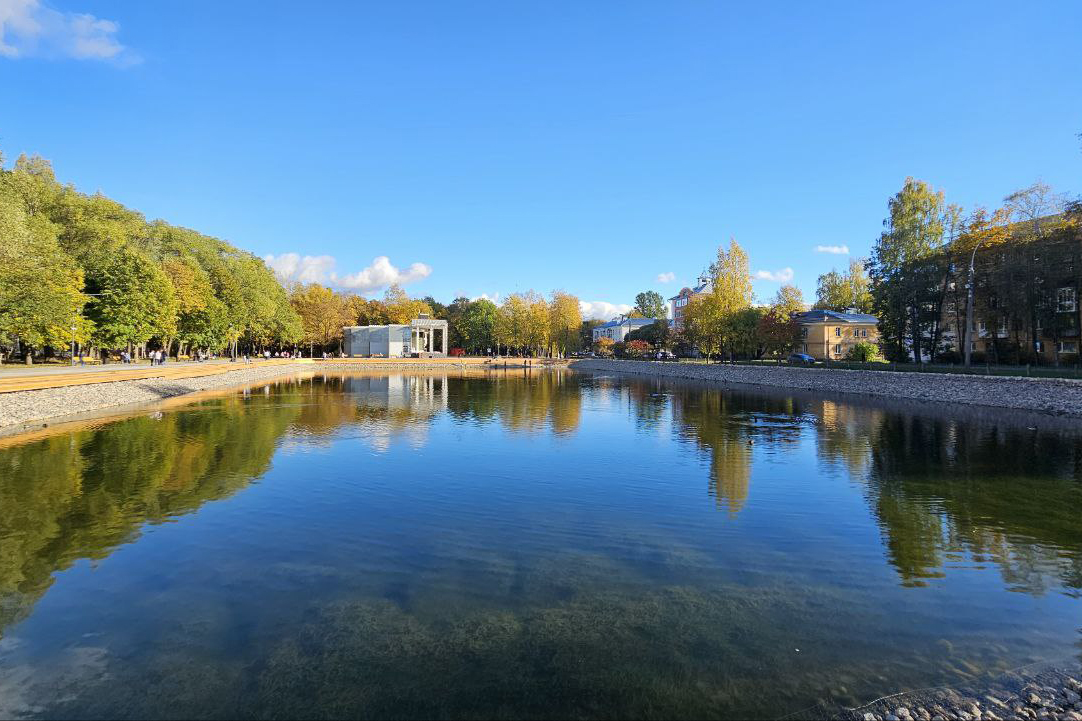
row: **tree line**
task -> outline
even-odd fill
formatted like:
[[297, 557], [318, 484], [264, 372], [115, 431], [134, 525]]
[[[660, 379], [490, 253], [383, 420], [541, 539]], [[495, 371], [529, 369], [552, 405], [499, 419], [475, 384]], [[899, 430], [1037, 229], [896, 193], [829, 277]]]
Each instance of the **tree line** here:
[[612, 355], [628, 357], [647, 356], [661, 349], [672, 350], [678, 355], [724, 356], [730, 358], [775, 356], [789, 351], [800, 331], [792, 318], [793, 314], [806, 310], [802, 292], [792, 284], [783, 285], [767, 305], [755, 304], [747, 253], [734, 239], [726, 246], [719, 247], [715, 259], [710, 265], [711, 288], [695, 297], [684, 309], [681, 326], [674, 329], [666, 318], [663, 298], [650, 290], [636, 297], [636, 307], [630, 316], [658, 318], [655, 323], [633, 331], [620, 344], [603, 337], [593, 345], [593, 351], [605, 356]]
[[300, 319], [303, 343], [313, 352], [318, 348], [341, 349], [342, 327], [353, 325], [407, 324], [422, 314], [448, 321], [449, 349], [471, 355], [483, 355], [491, 353], [539, 356], [565, 355], [581, 347], [580, 329], [583, 324], [578, 297], [562, 291], [553, 291], [547, 299], [535, 291], [511, 294], [499, 306], [486, 298], [473, 299], [458, 297], [446, 306], [431, 297], [411, 298], [397, 285], [392, 285], [381, 300], [369, 299], [335, 290], [318, 284], [296, 285], [289, 290], [289, 298]]
[[80, 352], [97, 355], [123, 349], [138, 357], [153, 347], [179, 354], [198, 349], [257, 349], [298, 340], [302, 327], [286, 293], [262, 260], [221, 240], [158, 220], [151, 220], [100, 193], [85, 194], [58, 182], [48, 160], [23, 155], [7, 170], [0, 155], [0, 313], [0, 349], [8, 355], [22, 356], [29, 362], [35, 354], [59, 351], [74, 343]]
[[34, 356], [60, 355], [70, 347], [93, 358], [124, 350], [138, 358], [156, 348], [176, 357], [190, 353], [257, 352], [286, 349], [313, 352], [340, 350], [343, 326], [407, 323], [424, 313], [449, 320], [450, 346], [468, 353], [566, 354], [581, 347], [581, 316], [577, 297], [555, 290], [547, 299], [532, 291], [511, 295], [499, 306], [486, 299], [457, 298], [447, 306], [430, 298], [411, 298], [397, 285], [388, 289], [382, 299], [369, 299], [316, 284], [282, 286], [263, 260], [222, 240], [144, 216], [99, 193], [86, 194], [58, 181], [48, 160], [22, 154], [9, 169], [0, 154], [0, 338], [0, 356], [21, 357], [30, 363]]
[[998, 363], [1039, 363], [1041, 344], [1051, 339], [1054, 362], [1077, 362], [1077, 354], [1060, 353], [1060, 342], [1067, 338], [1079, 339], [1079, 292], [1082, 288], [1082, 206], [1039, 182], [1008, 195], [998, 209], [976, 208], [966, 214], [960, 206], [947, 203], [943, 192], [910, 177], [888, 203], [888, 217], [865, 266], [870, 282], [868, 293], [872, 311], [878, 316], [882, 347], [889, 359], [902, 362], [958, 362], [964, 349], [970, 262], [973, 258], [973, 332], [970, 337], [988, 341], [987, 361]]

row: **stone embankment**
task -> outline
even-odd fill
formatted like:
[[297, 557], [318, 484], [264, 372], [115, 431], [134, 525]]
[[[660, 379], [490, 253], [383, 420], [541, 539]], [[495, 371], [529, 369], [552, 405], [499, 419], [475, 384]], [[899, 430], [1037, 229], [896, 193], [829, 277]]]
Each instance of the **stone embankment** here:
[[480, 363], [460, 363], [444, 361], [428, 363], [413, 361], [408, 364], [394, 361], [357, 363], [328, 361], [245, 366], [241, 364], [226, 372], [186, 378], [162, 377], [90, 383], [32, 390], [0, 393], [0, 434], [8, 435], [40, 427], [46, 422], [121, 406], [148, 403], [196, 392], [247, 384], [298, 373], [393, 371], [406, 372], [433, 370], [457, 371], [466, 368], [482, 368]]
[[824, 393], [856, 394], [946, 405], [962, 405], [1004, 408], [1082, 418], [1082, 384], [1080, 380], [929, 373], [806, 368], [782, 366], [760, 366], [590, 359], [572, 362], [570, 368], [581, 370], [692, 379], [744, 386], [763, 386]]

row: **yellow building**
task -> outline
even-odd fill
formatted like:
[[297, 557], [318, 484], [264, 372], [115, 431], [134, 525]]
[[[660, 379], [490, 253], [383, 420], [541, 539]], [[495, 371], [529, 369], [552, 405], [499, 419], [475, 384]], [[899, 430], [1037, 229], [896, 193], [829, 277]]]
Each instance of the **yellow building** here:
[[859, 342], [879, 343], [878, 320], [875, 316], [858, 313], [847, 313], [825, 310], [813, 310], [793, 315], [793, 320], [800, 326], [801, 336], [796, 350], [809, 355], [818, 360], [843, 360], [851, 348]]

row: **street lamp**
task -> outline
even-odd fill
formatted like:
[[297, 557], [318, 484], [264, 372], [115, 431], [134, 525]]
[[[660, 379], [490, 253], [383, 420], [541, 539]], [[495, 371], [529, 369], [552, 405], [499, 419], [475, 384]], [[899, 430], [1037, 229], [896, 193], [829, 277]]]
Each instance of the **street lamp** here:
[[972, 340], [971, 338], [973, 319], [974, 277], [975, 255], [980, 246], [984, 238], [980, 238], [972, 251], [968, 270], [967, 301], [965, 328], [964, 366], [969, 368], [971, 360], [971, 352]]

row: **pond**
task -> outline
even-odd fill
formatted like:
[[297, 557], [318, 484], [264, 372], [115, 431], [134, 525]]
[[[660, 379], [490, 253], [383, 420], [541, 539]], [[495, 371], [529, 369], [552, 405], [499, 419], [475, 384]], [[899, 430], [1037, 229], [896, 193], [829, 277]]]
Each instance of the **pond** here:
[[1044, 425], [1009, 413], [966, 416], [861, 401], [719, 388], [686, 382], [510, 370], [496, 375], [337, 375], [294, 377], [181, 405], [148, 409], [119, 420], [52, 429], [40, 437], [0, 442], [0, 717], [243, 717], [590, 718], [777, 717], [816, 705], [850, 707], [902, 689], [961, 683], [1019, 665], [1078, 656], [1082, 634], [1082, 431], [1065, 423]]

